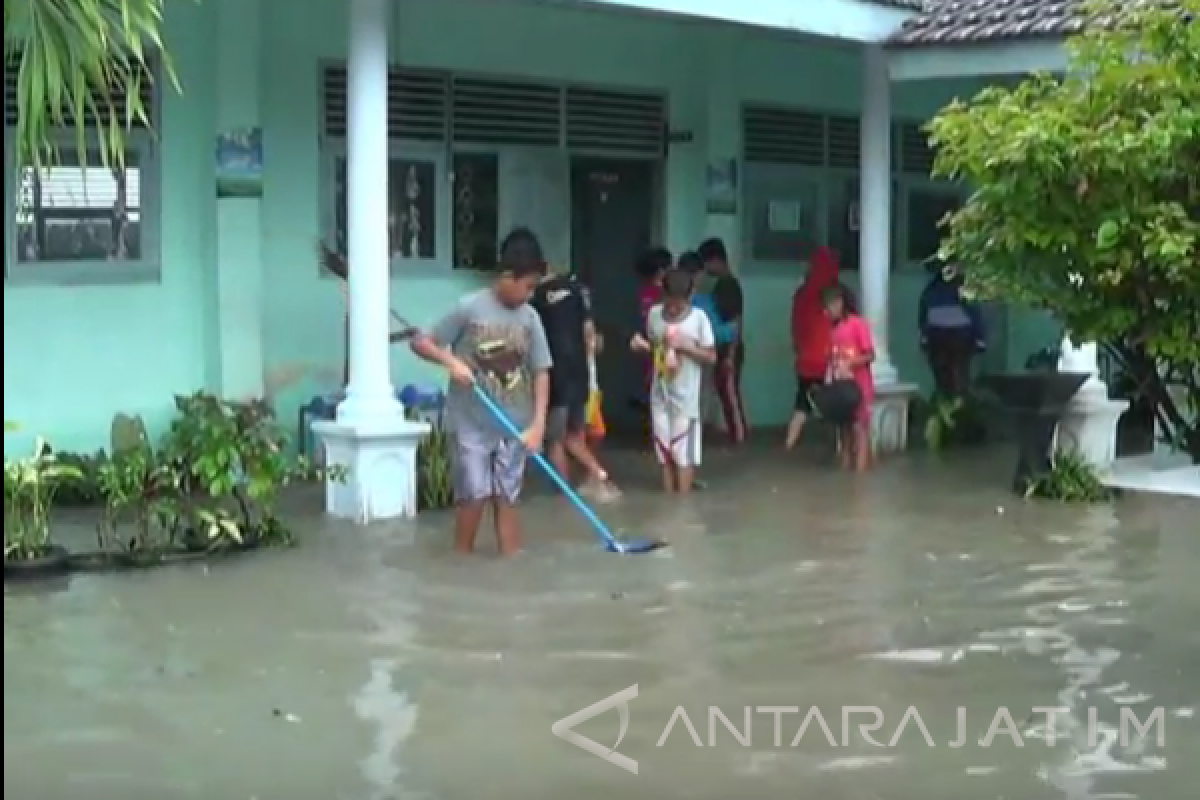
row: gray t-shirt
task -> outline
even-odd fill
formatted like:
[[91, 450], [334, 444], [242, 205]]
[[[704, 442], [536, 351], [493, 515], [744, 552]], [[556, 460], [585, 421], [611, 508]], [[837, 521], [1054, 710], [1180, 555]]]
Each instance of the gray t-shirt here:
[[[534, 381], [537, 373], [551, 368], [552, 360], [545, 333], [537, 313], [526, 303], [515, 309], [503, 305], [490, 288], [464, 295], [452, 311], [439, 321], [432, 330], [432, 337], [439, 346], [447, 347], [474, 371], [477, 381], [506, 412], [519, 429], [527, 427], [533, 419]], [[488, 409], [481, 404], [472, 391], [451, 383], [446, 401], [446, 425], [450, 430], [479, 429], [504, 432]]]

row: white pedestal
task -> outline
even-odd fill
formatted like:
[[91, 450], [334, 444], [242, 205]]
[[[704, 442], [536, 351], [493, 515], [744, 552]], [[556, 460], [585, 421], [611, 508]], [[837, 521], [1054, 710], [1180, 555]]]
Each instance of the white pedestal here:
[[1057, 453], [1076, 453], [1101, 473], [1111, 469], [1116, 459], [1117, 426], [1121, 415], [1127, 410], [1129, 403], [1124, 400], [1113, 400], [1108, 398], [1105, 392], [1085, 391], [1086, 386], [1071, 399], [1058, 425], [1055, 447]]
[[887, 455], [906, 451], [909, 422], [909, 410], [912, 398], [917, 391], [917, 385], [897, 382], [877, 385], [875, 399], [871, 412], [871, 437], [872, 451], [878, 455]]
[[1076, 453], [1101, 473], [1111, 469], [1116, 459], [1117, 426], [1121, 415], [1127, 410], [1129, 403], [1123, 400], [1113, 400], [1108, 397], [1108, 387], [1099, 375], [1097, 344], [1088, 341], [1077, 345], [1066, 335], [1062, 343], [1058, 369], [1063, 372], [1084, 372], [1090, 376], [1067, 405], [1056, 432], [1054, 449], [1056, 453]]
[[419, 442], [431, 429], [427, 423], [410, 421], [398, 416], [379, 420], [353, 422], [318, 420], [312, 424], [313, 431], [324, 446], [326, 467], [339, 466], [348, 471], [344, 482], [326, 481], [326, 510], [330, 515], [366, 524], [374, 520], [414, 517], [417, 512], [417, 474], [416, 453]]

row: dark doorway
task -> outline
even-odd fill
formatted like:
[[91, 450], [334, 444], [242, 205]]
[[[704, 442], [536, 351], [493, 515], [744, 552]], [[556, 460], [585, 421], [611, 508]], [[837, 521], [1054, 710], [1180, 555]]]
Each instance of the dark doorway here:
[[607, 343], [597, 363], [604, 400], [604, 413], [609, 427], [617, 434], [639, 429], [640, 415], [631, 405], [631, 399], [640, 396], [643, 371], [642, 360], [629, 351], [628, 341], [640, 322], [637, 301], [637, 277], [633, 267], [638, 256], [652, 244], [656, 209], [657, 163], [650, 161], [580, 158], [572, 159], [572, 262], [577, 273], [591, 289], [594, 318]]

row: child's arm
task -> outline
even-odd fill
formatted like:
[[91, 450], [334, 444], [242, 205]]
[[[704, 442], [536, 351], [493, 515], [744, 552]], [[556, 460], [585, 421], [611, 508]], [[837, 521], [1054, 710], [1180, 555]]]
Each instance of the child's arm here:
[[464, 330], [467, 322], [465, 309], [461, 304], [435, 324], [431, 333], [417, 333], [413, 338], [410, 346], [414, 354], [428, 362], [437, 364], [446, 369], [453, 381], [462, 385], [470, 385], [474, 379], [473, 372], [452, 351], [454, 343], [458, 341]]
[[585, 340], [588, 350], [589, 355], [595, 356], [603, 350], [604, 343], [602, 335], [596, 329], [593, 320], [589, 317], [585, 322], [584, 328]]
[[682, 337], [675, 347], [678, 352], [702, 364], [710, 365], [716, 363], [717, 359], [714, 333], [711, 324], [708, 319], [707, 315], [701, 315], [700, 320], [698, 339], [693, 339], [686, 337]]
[[871, 365], [875, 359], [875, 351], [872, 337], [868, 323], [861, 317], [857, 317], [854, 329], [855, 351], [854, 355], [847, 359], [847, 366], [852, 369]]
[[549, 372], [553, 362], [544, 328], [538, 315], [530, 309], [530, 337], [529, 366], [534, 375], [534, 414], [526, 439], [526, 445], [532, 450], [540, 449], [546, 425], [550, 382]]

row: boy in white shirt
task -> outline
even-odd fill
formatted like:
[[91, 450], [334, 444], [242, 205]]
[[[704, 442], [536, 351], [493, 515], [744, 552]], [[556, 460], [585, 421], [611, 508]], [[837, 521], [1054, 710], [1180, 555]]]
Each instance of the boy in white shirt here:
[[669, 492], [689, 493], [693, 484], [695, 468], [701, 463], [701, 400], [704, 366], [716, 362], [714, 334], [708, 315], [692, 306], [693, 276], [681, 270], [672, 270], [663, 277], [663, 301], [651, 309], [648, 316], [646, 335], [636, 334], [630, 344], [635, 351], [653, 354], [654, 368], [651, 392], [651, 418], [656, 454], [663, 471], [664, 489]]

